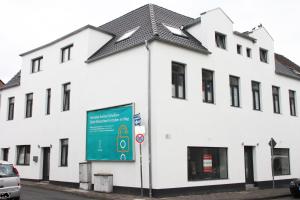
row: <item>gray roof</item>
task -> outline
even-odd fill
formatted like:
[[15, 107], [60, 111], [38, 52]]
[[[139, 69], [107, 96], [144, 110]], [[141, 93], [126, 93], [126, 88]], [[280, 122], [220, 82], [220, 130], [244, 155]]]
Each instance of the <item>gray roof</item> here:
[[[206, 54], [210, 53], [198, 40], [183, 30], [187, 37], [176, 35], [169, 31], [163, 24], [176, 28], [180, 28], [187, 24], [191, 23], [194, 19], [169, 10], [152, 4], [147, 4], [122, 16], [107, 23], [99, 27], [99, 29], [112, 34], [116, 36], [111, 39], [111, 40], [102, 47], [87, 60], [88, 63], [113, 54], [118, 52], [123, 51], [136, 46], [144, 44], [146, 39], [147, 41], [157, 40], [176, 45], [181, 47], [186, 48], [200, 52]], [[130, 30], [131, 30], [137, 27], [140, 27], [132, 36], [127, 39], [117, 42], [118, 38]]]
[[7, 82], [4, 86], [0, 88], [0, 90], [2, 90], [10, 88], [17, 86], [21, 85], [20, 84], [21, 75], [21, 71], [19, 71], [12, 79]]
[[275, 73], [281, 75], [292, 78], [299, 80], [300, 80], [300, 66], [296, 64], [289, 59], [284, 56], [279, 54], [275, 54]]

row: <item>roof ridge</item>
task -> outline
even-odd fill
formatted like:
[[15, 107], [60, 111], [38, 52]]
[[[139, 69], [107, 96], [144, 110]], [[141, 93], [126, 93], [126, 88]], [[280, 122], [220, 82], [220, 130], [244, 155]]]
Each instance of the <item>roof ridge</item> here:
[[152, 28], [153, 34], [155, 36], [159, 35], [158, 33], [157, 26], [155, 18], [155, 13], [153, 4], [149, 4], [150, 20]]

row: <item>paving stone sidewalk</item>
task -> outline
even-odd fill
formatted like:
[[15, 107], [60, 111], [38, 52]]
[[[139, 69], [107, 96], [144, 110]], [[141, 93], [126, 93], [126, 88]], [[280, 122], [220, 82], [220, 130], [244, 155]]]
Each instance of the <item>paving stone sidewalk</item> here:
[[[287, 188], [280, 188], [278, 189], [269, 189], [248, 191], [232, 192], [213, 193], [209, 194], [193, 195], [172, 197], [156, 198], [151, 198], [154, 200], [183, 200], [181, 199], [188, 200], [252, 200], [275, 199], [279, 199], [285, 197], [290, 196], [289, 189]], [[150, 200], [150, 198], [131, 195], [123, 194], [114, 194], [116, 193], [108, 194], [95, 192], [91, 191], [87, 191], [83, 190], [60, 186], [55, 185], [43, 182], [22, 181], [22, 185], [36, 187], [51, 190], [59, 191], [73, 194], [78, 195], [85, 197], [98, 199], [105, 200]]]

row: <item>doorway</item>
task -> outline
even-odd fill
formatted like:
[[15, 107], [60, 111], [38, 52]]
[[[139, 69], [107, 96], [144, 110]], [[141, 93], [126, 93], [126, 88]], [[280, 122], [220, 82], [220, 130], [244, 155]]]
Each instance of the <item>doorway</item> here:
[[244, 146], [244, 151], [245, 167], [245, 178], [246, 184], [254, 184], [254, 179], [253, 162], [253, 147], [251, 146]]
[[45, 181], [49, 181], [50, 164], [50, 147], [44, 147], [43, 150], [43, 180]]

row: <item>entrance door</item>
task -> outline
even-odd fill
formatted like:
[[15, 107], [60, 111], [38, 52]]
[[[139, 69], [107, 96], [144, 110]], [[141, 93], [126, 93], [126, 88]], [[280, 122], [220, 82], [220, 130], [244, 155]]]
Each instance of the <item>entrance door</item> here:
[[253, 147], [249, 146], [245, 146], [244, 149], [245, 168], [245, 174], [246, 184], [254, 184], [254, 180], [253, 163]]
[[43, 180], [48, 181], [49, 179], [50, 162], [50, 147], [44, 147], [43, 150]]

